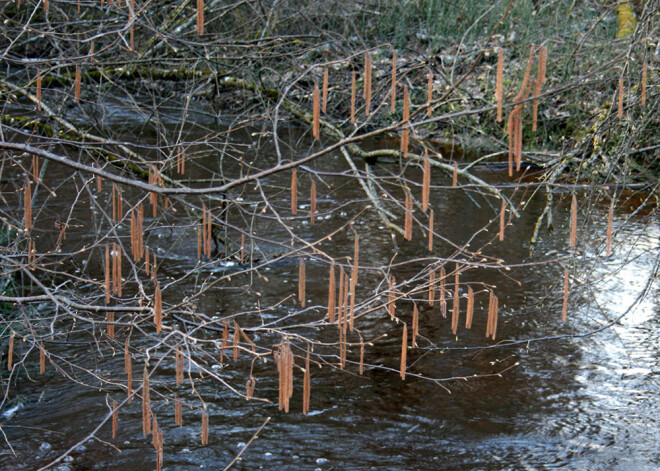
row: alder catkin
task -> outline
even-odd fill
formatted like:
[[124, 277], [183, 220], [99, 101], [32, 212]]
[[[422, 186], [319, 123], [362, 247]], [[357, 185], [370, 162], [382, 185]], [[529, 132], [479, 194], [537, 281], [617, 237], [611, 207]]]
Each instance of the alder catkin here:
[[418, 333], [419, 312], [416, 303], [413, 304], [412, 328], [412, 332], [411, 345], [412, 347], [416, 347], [416, 340]]
[[497, 121], [498, 123], [502, 121], [503, 101], [503, 50], [500, 46], [498, 53], [498, 57], [496, 77], [496, 91], [497, 113]]
[[316, 140], [320, 140], [320, 94], [318, 84], [314, 83], [313, 102], [313, 136]]
[[412, 239], [413, 214], [413, 210], [412, 199], [410, 193], [406, 191], [405, 200], [405, 215], [404, 234], [404, 238], [409, 241]]
[[428, 240], [428, 248], [429, 252], [432, 252], [433, 248], [434, 230], [434, 211], [435, 210], [431, 209], [429, 215], [429, 222], [428, 233], [429, 231]]
[[196, 20], [197, 32], [200, 36], [204, 34], [204, 0], [197, 0], [196, 16]]
[[466, 329], [470, 329], [472, 324], [473, 315], [474, 309], [474, 293], [472, 288], [468, 285], [468, 297], [466, 313], [466, 323], [465, 325]]
[[391, 85], [391, 113], [394, 114], [396, 110], [396, 84], [397, 78], [396, 80], [397, 72], [397, 52], [395, 49], [393, 52], [392, 62]]
[[81, 72], [80, 68], [77, 64], [75, 70], [75, 98], [76, 102], [80, 102], [81, 82]]
[[324, 71], [323, 87], [322, 94], [322, 110], [325, 115], [327, 108], [328, 89], [329, 85], [329, 69], [325, 68]]
[[302, 411], [305, 416], [309, 410], [310, 402], [311, 383], [310, 380], [310, 347], [308, 343], [305, 363], [305, 367], [303, 383], [303, 407]]
[[365, 54], [365, 74], [364, 78], [365, 86], [364, 90], [365, 108], [365, 115], [368, 116], [370, 115], [371, 100], [372, 92], [372, 60], [370, 55], [367, 51]]
[[41, 71], [37, 71], [36, 84], [36, 90], [37, 106], [38, 110], [41, 110], [42, 90], [42, 82]]
[[504, 240], [505, 221], [506, 207], [506, 202], [503, 198], [501, 202], [501, 207], [499, 221], [500, 226], [499, 235], [499, 240], [502, 241]]
[[400, 372], [400, 376], [402, 380], [405, 380], [406, 371], [407, 355], [407, 325], [404, 321], [403, 326], [402, 345], [401, 349]]
[[43, 344], [44, 343], [40, 343], [39, 354], [40, 352], [40, 374], [44, 374], [45, 372], [45, 350]]

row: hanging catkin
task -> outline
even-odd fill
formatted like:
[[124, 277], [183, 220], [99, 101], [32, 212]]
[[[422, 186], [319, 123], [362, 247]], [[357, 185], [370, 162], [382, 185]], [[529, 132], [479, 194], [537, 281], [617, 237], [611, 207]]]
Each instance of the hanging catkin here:
[[76, 102], [80, 102], [81, 82], [81, 72], [80, 68], [77, 64], [75, 70], [75, 98]]
[[326, 67], [324, 70], [323, 88], [322, 93], [322, 110], [325, 115], [327, 108], [328, 91], [329, 83], [329, 71]]
[[288, 340], [282, 338], [281, 342], [277, 345], [277, 349], [275, 352], [275, 361], [277, 365], [279, 376], [279, 410], [284, 409], [288, 414], [289, 408], [289, 402], [293, 392], [293, 357]]
[[456, 336], [459, 320], [460, 295], [459, 288], [459, 281], [460, 273], [457, 265], [455, 273], [454, 288], [453, 298], [452, 317], [452, 333]]
[[505, 220], [506, 206], [506, 202], [503, 198], [501, 202], [501, 207], [499, 221], [500, 226], [499, 235], [499, 240], [502, 241], [504, 240]]
[[118, 411], [117, 404], [116, 400], [113, 399], [113, 405], [112, 426], [112, 438], [115, 439], [116, 437], [118, 426]]
[[410, 103], [409, 94], [407, 86], [404, 86], [403, 114], [403, 120], [402, 125], [405, 128], [402, 130], [401, 147], [401, 151], [405, 159], [408, 155], [409, 141], [409, 137], [410, 129], [409, 131]]
[[335, 322], [335, 316], [336, 294], [336, 289], [335, 270], [334, 263], [331, 263], [330, 268], [329, 276], [328, 297], [328, 309], [327, 313], [328, 315], [328, 319], [331, 324]]
[[571, 209], [570, 232], [570, 247], [575, 249], [576, 243], [577, 221], [577, 199], [575, 194], [573, 194], [572, 199]]
[[501, 46], [498, 51], [498, 57], [496, 77], [496, 93], [497, 111], [497, 121], [498, 123], [502, 121], [503, 101], [503, 60], [504, 52]]
[[433, 306], [435, 301], [435, 293], [436, 291], [435, 286], [435, 282], [436, 276], [435, 271], [431, 271], [430, 275], [429, 276], [429, 281], [428, 298], [429, 306]]
[[40, 352], [40, 374], [44, 374], [45, 372], [45, 350], [43, 344], [44, 343], [40, 343], [39, 354]]
[[298, 214], [297, 213], [297, 170], [295, 167], [292, 172], [291, 183], [291, 210], [294, 215]]
[[160, 333], [162, 328], [162, 299], [161, 292], [158, 282], [155, 287], [154, 302], [154, 323], [156, 327], [156, 333]]
[[316, 140], [320, 140], [320, 94], [318, 84], [314, 83], [313, 102], [313, 136]]
[[197, 32], [200, 36], [204, 34], [204, 0], [197, 0], [196, 16], [196, 20]]
[[364, 79], [365, 85], [364, 89], [365, 109], [365, 115], [368, 116], [370, 115], [371, 100], [372, 92], [372, 60], [370, 55], [367, 51], [365, 54], [365, 68]]
[[143, 372], [142, 397], [142, 407], [143, 429], [143, 435], [148, 435], [151, 431], [151, 419], [150, 396], [150, 390], [148, 370], [145, 364]]
[[416, 340], [418, 333], [419, 311], [416, 303], [413, 304], [412, 328], [412, 332], [411, 345], [412, 347], [416, 347]]
[[474, 293], [472, 288], [468, 285], [468, 296], [466, 314], [466, 323], [465, 325], [466, 329], [470, 329], [472, 324], [473, 315], [474, 309]]
[[36, 90], [37, 106], [38, 110], [41, 110], [42, 90], [42, 82], [41, 71], [37, 71], [36, 84]]
[[429, 252], [432, 252], [433, 248], [434, 228], [434, 211], [435, 210], [431, 209], [429, 214], [428, 241], [428, 248]]
[[356, 101], [356, 90], [357, 72], [352, 72], [351, 79], [351, 101], [350, 116], [351, 124], [355, 124]]
[[396, 98], [397, 64], [397, 51], [393, 50], [392, 64], [391, 83], [391, 113], [394, 114], [396, 110]]
[[306, 275], [305, 270], [305, 264], [304, 260], [301, 256], [299, 259], [299, 276], [298, 295], [299, 301], [302, 307], [305, 307], [305, 279]]
[[413, 214], [413, 208], [412, 199], [410, 193], [406, 190], [405, 199], [405, 211], [404, 238], [409, 241], [412, 239]]
[[204, 446], [208, 445], [209, 423], [208, 415], [205, 409], [202, 410], [201, 425], [201, 444]]

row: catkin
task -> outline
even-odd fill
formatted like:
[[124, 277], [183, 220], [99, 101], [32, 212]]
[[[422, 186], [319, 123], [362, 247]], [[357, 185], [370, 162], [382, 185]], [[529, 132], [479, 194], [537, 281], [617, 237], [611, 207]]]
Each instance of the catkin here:
[[428, 149], [425, 149], [424, 158], [423, 182], [422, 187], [422, 209], [425, 213], [427, 211], [428, 207], [430, 192], [430, 181], [431, 173], [429, 157], [428, 153]]
[[365, 72], [364, 76], [365, 86], [364, 90], [365, 108], [365, 115], [369, 116], [370, 112], [372, 91], [372, 60], [370, 55], [367, 51], [365, 54]]
[[106, 311], [107, 330], [107, 334], [110, 339], [114, 339], [115, 334], [115, 330], [114, 321], [115, 321], [114, 312], [110, 311], [108, 311], [107, 313]]
[[641, 107], [645, 107], [646, 103], [647, 89], [647, 65], [645, 62], [643, 65], [642, 72], [641, 93]]
[[503, 103], [503, 61], [504, 51], [500, 46], [498, 53], [498, 57], [496, 77], [496, 91], [497, 113], [497, 121], [498, 123], [502, 121]]
[[288, 340], [283, 337], [277, 348], [275, 355], [275, 361], [277, 365], [279, 376], [279, 410], [284, 409], [288, 414], [289, 408], [289, 402], [293, 392], [293, 357]]
[[310, 225], [314, 225], [316, 209], [317, 195], [316, 184], [314, 180], [312, 180], [311, 188], [310, 193]]
[[32, 200], [31, 183], [29, 179], [30, 178], [26, 178], [26, 182], [24, 190], [24, 203], [25, 233], [29, 236], [32, 226]]
[[291, 183], [291, 210], [294, 215], [298, 214], [297, 213], [297, 170], [295, 167], [292, 172]]
[[456, 336], [459, 320], [460, 295], [459, 290], [459, 281], [460, 273], [457, 265], [455, 275], [453, 300], [452, 317], [452, 333]]
[[335, 313], [336, 293], [336, 289], [335, 270], [334, 263], [331, 263], [330, 268], [329, 278], [328, 295], [328, 319], [331, 324], [335, 322]]
[[306, 272], [304, 259], [301, 256], [299, 259], [299, 280], [298, 293], [299, 301], [302, 307], [305, 307], [305, 288], [306, 288], [305, 284]]
[[326, 113], [327, 109], [328, 89], [329, 85], [329, 71], [326, 67], [324, 70], [323, 88], [322, 93], [322, 110], [324, 114]]
[[174, 401], [175, 405], [175, 424], [180, 427], [182, 427], [182, 403], [178, 395], [178, 394], [175, 393], [175, 397]]
[[404, 238], [409, 241], [412, 239], [413, 214], [413, 208], [412, 199], [410, 193], [406, 191], [405, 200], [405, 215], [404, 234]]
[[196, 16], [196, 20], [197, 32], [200, 36], [204, 34], [204, 0], [197, 0]]
[[404, 86], [403, 116], [403, 121], [402, 125], [406, 127], [402, 131], [401, 147], [401, 151], [405, 159], [408, 155], [409, 141], [409, 135], [410, 131], [408, 128], [409, 124], [410, 110], [410, 103], [409, 94], [407, 86]]
[[206, 411], [207, 410], [202, 410], [201, 431], [201, 444], [204, 446], [208, 445], [209, 422], [208, 415]]
[[45, 350], [43, 344], [44, 343], [40, 343], [39, 354], [40, 352], [40, 374], [44, 374], [45, 372]]
[[111, 292], [110, 283], [110, 246], [106, 244], [105, 249], [105, 298], [106, 304], [110, 304], [110, 296]]
[[112, 439], [116, 438], [116, 435], [118, 427], [118, 411], [117, 404], [116, 400], [113, 399], [113, 405], [112, 426]]
[[416, 347], [416, 340], [418, 333], [419, 312], [417, 306], [416, 302], [413, 306], [412, 327], [412, 332], [411, 345], [412, 347]]
[[313, 102], [313, 136], [316, 140], [320, 140], [320, 94], [318, 84], [314, 83]]
[[397, 78], [396, 80], [397, 72], [397, 52], [395, 49], [393, 52], [392, 62], [391, 85], [391, 113], [394, 114], [396, 110], [396, 84]]
[[428, 73], [427, 90], [427, 115], [429, 118], [432, 114], [432, 105], [431, 107], [432, 102], [433, 80], [433, 74], [429, 69]]
[[506, 207], [506, 202], [503, 198], [501, 202], [501, 207], [499, 221], [500, 226], [499, 235], [499, 240], [502, 241], [504, 240], [505, 221]]
[[429, 222], [428, 233], [429, 231], [428, 240], [428, 248], [429, 252], [432, 252], [433, 248], [434, 230], [434, 211], [435, 210], [431, 209], [429, 215]]
[[429, 276], [429, 281], [428, 298], [429, 306], [434, 306], [436, 288], [435, 290], [435, 282], [436, 276], [435, 271], [432, 271]]
[[9, 343], [8, 351], [7, 366], [9, 372], [13, 369], [13, 359], [14, 341], [15, 335], [13, 332], [10, 336]]
[[575, 194], [573, 194], [572, 199], [571, 209], [570, 232], [570, 247], [575, 249], [576, 243], [577, 221], [577, 199]]
[[154, 302], [154, 323], [156, 327], [156, 332], [160, 334], [162, 327], [162, 299], [161, 292], [158, 282], [155, 287]]
[[472, 324], [473, 315], [474, 309], [474, 293], [472, 288], [468, 285], [468, 297], [466, 313], [466, 323], [465, 325], [466, 329], [470, 329]]
[[351, 124], [355, 123], [356, 100], [356, 89], [357, 73], [352, 71], [351, 88], [351, 101], [350, 116]]
[[148, 370], [145, 364], [143, 372], [142, 399], [142, 407], [143, 429], [143, 434], [144, 436], [148, 435], [151, 431], [151, 419], [150, 396], [150, 390]]
[[81, 72], [80, 68], [77, 64], [75, 70], [75, 98], [76, 102], [80, 102], [81, 82]]
[[453, 163], [452, 188], [453, 187], [457, 187], [458, 179], [458, 164], [455, 160]]

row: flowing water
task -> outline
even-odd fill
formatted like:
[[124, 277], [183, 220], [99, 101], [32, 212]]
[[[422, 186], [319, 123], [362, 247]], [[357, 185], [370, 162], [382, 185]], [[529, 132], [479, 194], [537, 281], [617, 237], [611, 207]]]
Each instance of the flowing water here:
[[[357, 374], [356, 351], [349, 352], [347, 369], [312, 368], [311, 412], [301, 415], [302, 377], [296, 373], [291, 413], [277, 411], [277, 378], [273, 363], [255, 365], [256, 395], [275, 402], [244, 401], [213, 380], [197, 382], [197, 391], [208, 404], [210, 428], [209, 446], [200, 446], [200, 407], [184, 411], [184, 427], [175, 427], [170, 393], [175, 368], [166, 361], [152, 378], [154, 409], [165, 436], [164, 470], [222, 469], [237, 455], [269, 416], [270, 421], [233, 469], [314, 470], [436, 469], [448, 470], [563, 469], [656, 470], [660, 465], [660, 355], [660, 285], [647, 280], [657, 269], [660, 240], [658, 213], [635, 212], [648, 195], [629, 192], [624, 194], [615, 214], [613, 255], [601, 258], [608, 207], [594, 198], [577, 256], [568, 261], [573, 274], [568, 323], [561, 324], [562, 270], [557, 263], [529, 264], [506, 271], [474, 271], [464, 276], [496, 285], [500, 303], [498, 340], [524, 340], [556, 336], [560, 338], [495, 349], [461, 349], [495, 344], [484, 339], [485, 315], [479, 310], [471, 331], [460, 328], [456, 338], [438, 309], [420, 305], [420, 348], [409, 350], [409, 377], [403, 382], [399, 377], [400, 327], [380, 316], [365, 316], [358, 319], [366, 339], [386, 332], [391, 334], [365, 350], [365, 362], [390, 368], [366, 368], [363, 377]], [[20, 407], [6, 406], [0, 423], [15, 456], [3, 440], [0, 468], [20, 470], [41, 467], [87, 435], [108, 412], [108, 396], [96, 388], [94, 379], [81, 373], [87, 387], [65, 379], [51, 368], [45, 377], [30, 371], [10, 391], [19, 398]], [[85, 442], [58, 466], [64, 470], [155, 470], [155, 456], [150, 437], [142, 437], [140, 400], [121, 409], [118, 440], [111, 440], [108, 423], [98, 433], [98, 439]], [[218, 317], [255, 308], [256, 303], [282, 299], [296, 291], [297, 263], [284, 259], [263, 271], [269, 282], [252, 275], [237, 275], [233, 285], [250, 282], [254, 297], [221, 286], [211, 287], [197, 303], [199, 311]], [[158, 253], [165, 299], [170, 302], [198, 291], [201, 277], [188, 275], [197, 263], [193, 228], [151, 227], [147, 244]], [[434, 174], [435, 189], [431, 197], [439, 232], [450, 241], [463, 245], [496, 214], [484, 198], [448, 188], [452, 179]], [[301, 238], [312, 241], [345, 223], [367, 204], [357, 182], [325, 174], [326, 188], [319, 193], [319, 217], [314, 227], [300, 221], [295, 228]], [[506, 241], [489, 244], [485, 252], [512, 264], [529, 261], [529, 237], [546, 198], [543, 192], [516, 195], [526, 201], [526, 208], [507, 230]], [[373, 212], [368, 211], [355, 223], [360, 236], [361, 266], [386, 267], [395, 251], [392, 239]], [[83, 363], [99, 376], [123, 378], [121, 353], [102, 345], [75, 342], [51, 353]], [[543, 232], [531, 261], [553, 260], [568, 254], [568, 192], [558, 189], [553, 236]], [[51, 164], [47, 179], [60, 194], [37, 217], [44, 227], [69, 213], [77, 193], [64, 185], [71, 171]], [[96, 217], [83, 193], [73, 212], [81, 227], [68, 231], [66, 245], [70, 248], [94, 242], [88, 222]], [[321, 306], [327, 298], [327, 265], [311, 258], [307, 263], [307, 298]], [[275, 220], [266, 216], [253, 222], [267, 252], [280, 250], [272, 241], [287, 236]], [[242, 358], [237, 365], [215, 370], [230, 384], [242, 389], [250, 373], [250, 359]], [[352, 233], [346, 230], [321, 247], [339, 256], [352, 254]], [[417, 231], [414, 243], [398, 245], [399, 259], [425, 257], [426, 240]], [[314, 164], [316, 171], [338, 172], [346, 167], [338, 155]], [[292, 308], [290, 303], [281, 310], [262, 313], [261, 322], [277, 323]], [[508, 181], [499, 170], [484, 168], [476, 174], [492, 182]], [[77, 261], [90, 272], [102, 276], [97, 256]], [[365, 293], [383, 279], [370, 272], [358, 285]], [[588, 337], [570, 337], [596, 330], [632, 308], [616, 325]], [[191, 175], [201, 178], [214, 161], [210, 158], [199, 160]], [[232, 143], [249, 157], [252, 142], [246, 133], [245, 141]], [[435, 378], [491, 376], [437, 383], [414, 374]], [[453, 249], [438, 240], [434, 255], [449, 256]], [[222, 275], [235, 268], [215, 265], [202, 273]], [[478, 248], [488, 237], [481, 233], [469, 246]], [[403, 280], [409, 267], [404, 265], [396, 277]], [[286, 207], [288, 199], [284, 189], [280, 207]], [[249, 158], [273, 158], [266, 152]], [[193, 393], [179, 392], [193, 403]], [[409, 177], [421, 182], [420, 172]], [[328, 211], [344, 205], [342, 212]]]

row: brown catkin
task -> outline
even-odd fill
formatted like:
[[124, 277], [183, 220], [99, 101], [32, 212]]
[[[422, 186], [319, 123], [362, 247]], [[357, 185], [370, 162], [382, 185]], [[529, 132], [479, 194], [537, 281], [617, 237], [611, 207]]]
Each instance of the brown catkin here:
[[503, 68], [504, 66], [503, 62], [504, 52], [501, 46], [498, 51], [498, 57], [496, 77], [496, 93], [495, 91], [497, 106], [497, 121], [498, 123], [502, 121], [503, 101]]
[[623, 119], [623, 111], [624, 89], [624, 82], [623, 77], [622, 75], [619, 79], [618, 90], [618, 110], [617, 115], [619, 119]]
[[395, 291], [396, 283], [394, 276], [389, 276], [388, 281], [388, 307], [391, 320], [395, 320], [394, 319], [396, 308], [395, 303], [396, 299], [396, 295]]
[[335, 270], [334, 263], [331, 263], [330, 268], [329, 276], [328, 297], [328, 318], [330, 323], [335, 323], [335, 315], [336, 293], [336, 289]]
[[407, 357], [407, 325], [404, 321], [403, 325], [402, 344], [401, 350], [400, 369], [400, 376], [402, 380], [405, 380], [406, 371]]
[[313, 136], [316, 140], [320, 140], [320, 94], [318, 84], [314, 83], [313, 102], [313, 121], [312, 125], [313, 129]]
[[365, 115], [369, 116], [370, 112], [372, 92], [372, 60], [370, 54], [366, 51], [365, 56], [364, 90], [365, 108]]
[[566, 322], [567, 318], [568, 301], [569, 283], [569, 272], [567, 268], [565, 268], [564, 273], [563, 295], [562, 312], [562, 322]]
[[406, 127], [406, 128], [402, 130], [401, 147], [401, 151], [405, 159], [408, 155], [409, 141], [409, 135], [410, 131], [407, 127], [409, 126], [410, 108], [410, 103], [409, 94], [407, 86], [404, 86], [403, 114], [403, 120], [402, 125]]
[[429, 276], [429, 281], [428, 298], [429, 306], [433, 306], [435, 301], [435, 291], [436, 293], [435, 284], [436, 276], [435, 271], [432, 271]]
[[200, 36], [204, 34], [204, 0], [197, 0], [196, 16], [196, 20], [197, 32]]
[[395, 49], [393, 52], [392, 62], [391, 85], [391, 113], [394, 114], [396, 110], [396, 92], [397, 70], [397, 52]]
[[430, 253], [433, 249], [434, 229], [434, 210], [432, 209], [430, 210], [429, 219], [429, 224], [428, 233], [429, 231], [428, 240], [428, 249]]
[[292, 172], [291, 183], [291, 210], [294, 215], [298, 214], [297, 213], [297, 170], [295, 167]]
[[207, 410], [202, 410], [201, 425], [201, 444], [204, 446], [208, 445], [209, 423], [208, 415], [206, 411]]
[[606, 256], [611, 256], [611, 250], [612, 234], [614, 203], [614, 199], [612, 199], [608, 212], [607, 230], [606, 239]]
[[323, 87], [322, 94], [322, 110], [324, 114], [326, 113], [327, 109], [328, 89], [329, 85], [329, 69], [325, 68], [324, 71]]
[[180, 362], [181, 353], [180, 352], [178, 344], [175, 348], [175, 376], [176, 384], [177, 386], [181, 384], [183, 379], [183, 374]]
[[8, 353], [7, 366], [9, 372], [13, 369], [13, 359], [14, 341], [15, 335], [12, 331], [12, 333], [10, 336], [8, 349]]
[[571, 209], [570, 230], [570, 247], [575, 249], [576, 245], [577, 220], [577, 198], [575, 194], [573, 194], [572, 199]]
[[642, 72], [641, 93], [641, 106], [644, 107], [646, 103], [647, 87], [647, 63], [643, 64]]
[[355, 121], [356, 103], [356, 90], [357, 72], [352, 72], [351, 79], [351, 98], [350, 117], [351, 123], [354, 124], [356, 120]]
[[234, 322], [234, 331], [232, 344], [233, 356], [233, 360], [234, 362], [238, 361], [239, 355], [240, 328], [236, 322]]
[[455, 160], [453, 163], [452, 186], [453, 187], [457, 187], [458, 179], [458, 164]]
[[452, 334], [456, 335], [459, 322], [460, 293], [459, 290], [459, 282], [460, 274], [458, 266], [456, 268], [454, 284], [453, 304], [452, 313]]
[[317, 192], [316, 188], [316, 184], [314, 180], [312, 180], [311, 188], [310, 193], [310, 225], [314, 225], [316, 209]]
[[308, 344], [305, 365], [303, 384], [303, 414], [306, 415], [309, 410], [310, 402], [311, 383], [310, 380], [310, 348]]
[[413, 208], [412, 199], [410, 193], [406, 191], [405, 200], [405, 215], [404, 234], [404, 238], [409, 241], [412, 239], [413, 214]]
[[114, 312], [110, 311], [108, 311], [107, 313], [106, 311], [107, 330], [107, 334], [110, 339], [114, 339], [115, 333], [115, 328], [114, 323], [115, 319]]
[[43, 344], [44, 343], [40, 343], [39, 351], [40, 357], [40, 374], [44, 374], [46, 365], [45, 362], [46, 358], [45, 351]]
[[279, 376], [279, 410], [284, 409], [288, 414], [289, 408], [289, 403], [293, 390], [293, 357], [288, 340], [283, 337], [275, 353], [275, 361], [277, 365]]
[[42, 82], [41, 71], [37, 71], [36, 84], [36, 92], [37, 104], [38, 110], [41, 110], [42, 90]]
[[161, 292], [158, 282], [155, 287], [154, 302], [154, 323], [156, 327], [156, 332], [160, 333], [162, 329], [162, 299]]
[[466, 323], [465, 325], [466, 329], [470, 329], [472, 324], [473, 315], [474, 309], [474, 293], [472, 288], [468, 285], [468, 296], [466, 314]]
[[429, 199], [430, 191], [430, 181], [431, 173], [429, 157], [428, 153], [428, 149], [425, 149], [424, 158], [423, 182], [422, 187], [422, 209], [425, 213], [428, 208]]
[[302, 307], [305, 307], [305, 280], [306, 276], [305, 269], [305, 264], [304, 260], [301, 256], [299, 259], [299, 276], [298, 295], [299, 301]]
[[143, 429], [143, 434], [144, 436], [148, 435], [151, 431], [151, 419], [150, 396], [150, 390], [148, 370], [145, 364], [143, 372], [142, 399], [142, 407]]
[[116, 400], [113, 399], [113, 405], [112, 426], [112, 439], [116, 438], [116, 435], [118, 427], [118, 411], [117, 404]]
[[412, 328], [412, 332], [411, 345], [412, 347], [416, 347], [416, 340], [418, 333], [419, 312], [416, 303], [413, 304]]
[[99, 194], [102, 190], [102, 184], [103, 180], [101, 176], [99, 175], [96, 176], [96, 181], [97, 191]]
[[340, 267], [339, 288], [338, 298], [337, 315], [337, 319], [338, 325], [341, 329], [342, 315], [343, 310], [344, 288], [345, 284], [344, 281], [345, 277], [345, 273], [342, 267]]
[[152, 417], [152, 443], [155, 450], [158, 450], [158, 435], [159, 437], [158, 430], [159, 430], [157, 418], [155, 414]]
[[432, 108], [431, 104], [432, 104], [433, 81], [433, 74], [429, 69], [428, 73], [427, 90], [427, 115], [429, 118], [432, 114]]
[[182, 427], [182, 403], [178, 395], [178, 394], [175, 393], [174, 399], [175, 407], [175, 424], [180, 427]]
[[75, 96], [76, 102], [80, 102], [81, 82], [81, 72], [80, 68], [77, 64], [75, 70]]
[[499, 233], [499, 240], [502, 241], [504, 240], [505, 221], [506, 207], [506, 202], [503, 198], [501, 202], [501, 207], [499, 221], [500, 228]]

